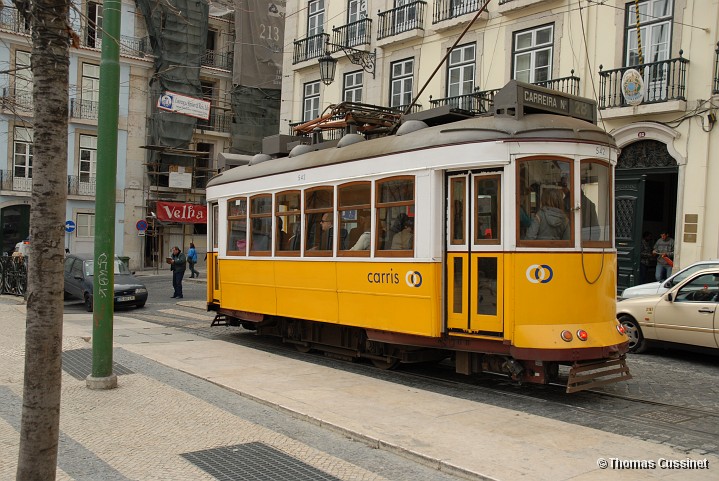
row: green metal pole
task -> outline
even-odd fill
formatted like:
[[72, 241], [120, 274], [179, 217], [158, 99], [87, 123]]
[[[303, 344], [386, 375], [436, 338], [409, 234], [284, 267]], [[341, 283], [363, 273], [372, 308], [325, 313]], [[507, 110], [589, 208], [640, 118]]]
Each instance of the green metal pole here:
[[119, 113], [119, 48], [121, 17], [121, 0], [106, 0], [103, 4], [103, 25], [98, 128], [98, 158], [97, 162], [94, 260], [93, 358], [92, 373], [86, 380], [87, 387], [91, 389], [111, 389], [117, 386], [117, 377], [112, 371], [113, 323], [114, 293], [114, 264], [115, 212], [118, 134], [117, 129]]

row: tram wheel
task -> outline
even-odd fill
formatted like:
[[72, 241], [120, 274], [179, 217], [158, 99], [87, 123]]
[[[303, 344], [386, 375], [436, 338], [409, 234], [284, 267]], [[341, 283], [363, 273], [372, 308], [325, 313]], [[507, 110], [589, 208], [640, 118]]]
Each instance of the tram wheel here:
[[299, 352], [302, 353], [307, 353], [311, 351], [312, 349], [313, 348], [309, 345], [298, 344], [294, 344], [295, 349]]
[[384, 370], [391, 370], [395, 368], [399, 365], [400, 361], [399, 359], [391, 358], [386, 358], [380, 359], [372, 358], [371, 361], [375, 367]]
[[635, 353], [640, 353], [645, 351], [647, 347], [646, 342], [637, 321], [628, 315], [622, 315], [619, 319], [620, 324], [624, 327], [626, 333], [629, 338], [629, 351]]

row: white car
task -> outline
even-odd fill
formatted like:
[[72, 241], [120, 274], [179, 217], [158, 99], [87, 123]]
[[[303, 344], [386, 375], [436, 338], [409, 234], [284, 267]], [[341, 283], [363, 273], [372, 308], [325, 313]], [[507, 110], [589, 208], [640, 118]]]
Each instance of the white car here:
[[617, 303], [617, 317], [630, 339], [629, 351], [639, 353], [646, 349], [648, 341], [658, 341], [688, 346], [697, 346], [703, 348], [719, 349], [719, 315], [717, 311], [719, 307], [719, 266], [694, 272], [662, 294], [658, 295], [630, 299]]
[[695, 263], [683, 269], [661, 282], [654, 282], [642, 284], [627, 288], [622, 293], [619, 300], [641, 297], [651, 296], [664, 293], [670, 288], [684, 280], [688, 276], [700, 270], [715, 267], [719, 267], [719, 260], [708, 260]]

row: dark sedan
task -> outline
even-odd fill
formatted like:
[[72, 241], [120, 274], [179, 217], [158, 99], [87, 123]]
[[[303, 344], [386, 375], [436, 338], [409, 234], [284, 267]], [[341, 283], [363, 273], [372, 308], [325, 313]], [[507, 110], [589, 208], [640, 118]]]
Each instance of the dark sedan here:
[[[66, 297], [74, 297], [84, 300], [88, 313], [93, 311], [93, 288], [94, 262], [92, 254], [70, 254], [66, 256], [64, 267], [64, 291]], [[145, 286], [133, 276], [127, 267], [119, 258], [115, 257], [112, 263], [114, 270], [114, 306], [135, 306], [139, 308], [144, 306], [148, 297], [148, 292]]]

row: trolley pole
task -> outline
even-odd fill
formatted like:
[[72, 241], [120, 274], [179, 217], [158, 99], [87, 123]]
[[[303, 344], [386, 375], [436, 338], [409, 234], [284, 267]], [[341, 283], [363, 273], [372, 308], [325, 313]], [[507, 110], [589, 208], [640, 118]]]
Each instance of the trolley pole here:
[[92, 374], [86, 378], [86, 386], [90, 389], [111, 389], [117, 387], [117, 376], [112, 371], [114, 283], [115, 209], [117, 160], [117, 127], [119, 112], [119, 47], [121, 16], [121, 0], [105, 0], [103, 7], [103, 35], [100, 74], [100, 89], [98, 131], [98, 154], [96, 184], [96, 201], [94, 249], [93, 314], [93, 357]]

